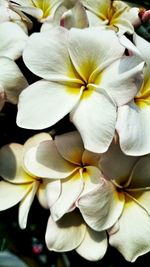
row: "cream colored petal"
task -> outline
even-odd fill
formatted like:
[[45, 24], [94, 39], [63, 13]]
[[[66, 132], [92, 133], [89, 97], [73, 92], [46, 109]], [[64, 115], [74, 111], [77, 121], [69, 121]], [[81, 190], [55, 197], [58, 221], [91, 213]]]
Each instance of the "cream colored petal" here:
[[84, 239], [83, 240], [79, 246], [79, 247], [76, 248], [76, 252], [87, 260], [92, 261], [97, 261], [103, 258], [106, 252], [107, 248], [107, 236], [105, 231], [99, 232], [97, 232], [93, 230], [87, 226], [87, 227]]
[[39, 182], [37, 181], [35, 182], [34, 182], [30, 185], [29, 190], [20, 203], [19, 208], [19, 225], [21, 229], [25, 229], [27, 224], [27, 220], [29, 211], [32, 204], [37, 191], [39, 186]]
[[107, 229], [111, 227], [117, 220], [120, 216], [122, 212], [124, 205], [124, 195], [123, 193], [116, 190], [112, 183], [103, 179], [100, 183], [88, 192], [84, 194], [84, 190], [82, 194], [77, 203], [77, 204], [84, 219], [89, 226], [96, 231], [102, 231]]
[[126, 199], [126, 203], [122, 215], [119, 220], [120, 229], [114, 234], [110, 235], [109, 240], [110, 245], [116, 248], [125, 258], [128, 261], [134, 262], [138, 257], [150, 251], [150, 218], [148, 214], [136, 203], [129, 198], [127, 197]]
[[49, 208], [51, 208], [55, 202], [56, 202], [59, 197], [61, 193], [61, 182], [58, 178], [57, 180], [49, 180], [49, 181], [46, 186], [46, 197]]
[[51, 215], [54, 221], [58, 221], [64, 214], [69, 212], [72, 207], [73, 206], [74, 206], [76, 201], [79, 197], [82, 191], [83, 191], [84, 185], [83, 180], [78, 170], [76, 173], [66, 179], [63, 179], [61, 182], [61, 192], [59, 197], [56, 201], [52, 206], [50, 210], [51, 210]]
[[73, 132], [66, 133], [58, 136], [56, 136], [54, 141], [59, 152], [64, 159], [71, 162], [71, 163], [79, 165], [82, 164], [82, 155], [84, 151], [84, 148], [83, 143], [81, 137], [77, 131], [73, 131]]
[[49, 218], [46, 231], [46, 244], [49, 250], [58, 251], [58, 252], [69, 251], [74, 249], [79, 246], [83, 239], [85, 234], [86, 229], [86, 225], [84, 224], [81, 216], [77, 213], [72, 212], [65, 215], [61, 220], [56, 223], [53, 221], [51, 217]]
[[16, 59], [20, 57], [24, 48], [25, 45], [28, 37], [25, 33], [21, 28], [21, 27], [14, 23], [10, 22], [0, 23], [0, 37], [1, 41], [0, 44], [0, 56], [5, 56], [15, 60]]
[[0, 150], [0, 175], [6, 180], [7, 180], [12, 183], [19, 184], [23, 184], [30, 183], [33, 181], [33, 177], [27, 174], [23, 168], [23, 146], [19, 144], [15, 143], [14, 143], [7, 145], [3, 146]]
[[39, 143], [43, 141], [52, 140], [52, 138], [49, 133], [43, 132], [42, 133], [36, 134], [29, 138], [28, 138], [23, 147], [24, 153], [34, 146], [38, 145]]
[[1, 180], [3, 181], [0, 181], [0, 211], [2, 211], [12, 207], [20, 202], [28, 192], [30, 189], [30, 184], [25, 184], [21, 185], [9, 183], [10, 182], [5, 181]]
[[70, 163], [61, 157], [55, 146], [54, 141], [50, 140], [51, 141], [44, 141], [42, 142], [38, 145], [33, 148], [30, 149], [26, 154], [24, 160], [24, 164], [29, 173], [30, 173], [38, 177], [48, 178], [53, 179], [60, 179], [65, 178], [71, 175], [76, 170], [76, 166], [75, 165]]

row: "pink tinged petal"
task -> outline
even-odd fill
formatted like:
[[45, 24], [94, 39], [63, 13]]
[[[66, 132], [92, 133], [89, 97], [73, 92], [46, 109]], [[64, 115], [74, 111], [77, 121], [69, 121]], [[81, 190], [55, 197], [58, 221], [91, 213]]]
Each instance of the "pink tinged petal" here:
[[149, 136], [150, 128], [150, 122], [149, 118], [150, 114], [150, 108], [149, 106], [142, 108], [139, 107], [132, 102], [130, 104], [123, 106], [118, 109], [118, 117], [116, 127], [116, 129], [119, 135], [120, 141], [120, 145], [123, 152], [128, 155], [135, 156], [139, 156], [144, 155], [150, 153], [150, 140]]
[[51, 215], [54, 221], [58, 221], [65, 213], [69, 212], [72, 207], [80, 195], [83, 190], [84, 185], [82, 177], [80, 176], [80, 172], [78, 171], [70, 177], [61, 181], [61, 192], [59, 197], [53, 205], [52, 204], [51, 211]]
[[143, 70], [144, 62], [142, 62], [141, 58], [136, 56], [126, 56], [116, 61], [103, 71], [101, 76], [100, 77], [100, 84], [101, 88], [105, 88], [107, 92], [114, 100], [118, 106], [123, 105], [129, 102], [137, 93], [140, 88], [141, 85], [143, 80]]
[[[5, 100], [14, 104], [17, 104], [19, 95], [23, 89], [27, 87], [28, 85], [27, 81], [21, 72], [17, 65], [14, 61], [10, 59], [5, 57], [1, 57], [0, 60], [0, 83], [3, 88], [4, 88], [5, 96]], [[9, 72], [9, 76], [8, 74]]]
[[86, 194], [80, 197], [78, 201], [78, 206], [83, 217], [86, 222], [90, 227], [96, 231], [102, 231], [107, 229], [111, 227], [117, 220], [121, 214], [124, 206], [124, 194], [121, 192], [117, 192], [115, 188], [112, 183], [103, 179], [103, 184], [102, 182], [94, 189], [90, 191]]
[[103, 173], [106, 178], [107, 176], [107, 179], [115, 179], [116, 182], [121, 185], [125, 184], [126, 182], [129, 178], [133, 168], [139, 158], [137, 157], [133, 157], [125, 155], [120, 148], [119, 144], [114, 141], [113, 141], [110, 147], [106, 153], [102, 154], [99, 163], [99, 167]]
[[129, 198], [127, 196], [126, 201], [126, 203], [121, 218], [120, 216], [119, 224], [120, 226], [119, 231], [112, 235], [110, 235], [109, 241], [110, 245], [116, 248], [124, 256], [126, 260], [133, 262], [140, 256], [150, 251], [150, 218], [148, 214], [136, 203]]
[[19, 144], [15, 143], [14, 143], [7, 145], [3, 146], [0, 150], [0, 176], [12, 183], [17, 184], [25, 184], [30, 183], [34, 180], [32, 176], [28, 175], [25, 171], [22, 166], [23, 164], [23, 146]]
[[86, 260], [95, 261], [99, 260], [103, 258], [106, 252], [107, 248], [107, 238], [106, 233], [105, 231], [99, 232], [94, 231], [88, 227], [87, 227], [85, 235], [83, 240], [79, 246], [79, 247], [76, 248], [76, 252], [81, 256], [85, 258]]
[[21, 28], [21, 27], [14, 23], [10, 22], [5, 22], [0, 24], [0, 40], [1, 38], [0, 47], [0, 56], [3, 56], [8, 57], [15, 60], [21, 56], [23, 50], [28, 37], [25, 33]]
[[24, 185], [13, 184], [6, 181], [0, 181], [0, 211], [2, 211], [12, 207], [17, 204], [22, 200], [29, 190], [30, 186], [30, 184], [22, 184]]
[[71, 120], [74, 124], [78, 130], [83, 140], [84, 145], [86, 149], [96, 153], [101, 153], [105, 152], [108, 148], [113, 138], [115, 130], [116, 116], [116, 107], [115, 105], [105, 91], [100, 88], [98, 93], [93, 86], [89, 86], [93, 89], [90, 89], [84, 92], [80, 102], [72, 111], [70, 115]]
[[49, 207], [51, 208], [54, 203], [56, 202], [59, 197], [61, 193], [61, 181], [59, 180], [51, 180], [51, 182], [50, 180], [48, 184], [47, 182], [46, 191], [46, 196], [47, 202]]
[[24, 197], [20, 203], [19, 208], [19, 225], [21, 229], [25, 229], [26, 228], [28, 216], [30, 208], [32, 204], [37, 191], [39, 186], [39, 182], [37, 181], [33, 183], [32, 183], [30, 187], [28, 188], [30, 189]]
[[[101, 66], [105, 65], [106, 62], [114, 61], [115, 59], [120, 57], [124, 53], [124, 49], [120, 44], [118, 39], [113, 31], [108, 31], [102, 30], [96, 27], [94, 28], [87, 28], [83, 30], [77, 29], [74, 28], [69, 31], [69, 48], [68, 46], [70, 56], [73, 63], [73, 64], [81, 77], [87, 83], [90, 78], [90, 77], [94, 70], [95, 70]], [[109, 45], [111, 42], [111, 46]]]
[[46, 238], [46, 244], [49, 250], [58, 251], [58, 252], [69, 251], [74, 249], [79, 246], [83, 239], [85, 234], [86, 228], [86, 226], [83, 222], [82, 217], [77, 213], [72, 212], [72, 213], [67, 214], [59, 221], [57, 223], [53, 221], [51, 217], [49, 218], [47, 227], [46, 231], [46, 235], [45, 240]]
[[82, 155], [84, 151], [84, 148], [83, 143], [81, 137], [77, 131], [73, 131], [73, 132], [66, 133], [62, 135], [56, 136], [54, 141], [56, 145], [57, 149], [62, 157], [66, 160], [74, 164], [80, 165], [82, 162]]
[[18, 126], [28, 129], [43, 129], [51, 126], [57, 122], [70, 112], [73, 108], [78, 102], [81, 96], [82, 92], [79, 88], [71, 87], [61, 84], [42, 80], [35, 83], [31, 85], [20, 94], [19, 102], [18, 107], [17, 122]]
[[44, 141], [35, 147], [30, 149], [26, 154], [24, 160], [24, 164], [27, 170], [32, 174], [38, 177], [54, 179], [60, 179], [65, 178], [71, 175], [76, 170], [76, 166], [63, 159], [57, 150], [53, 140], [49, 140], [51, 141]]
[[76, 74], [72, 65], [67, 48], [68, 38], [68, 32], [65, 28], [61, 27], [56, 27], [46, 31], [32, 34], [28, 40], [26, 47], [23, 53], [23, 58], [25, 63], [30, 70], [35, 74], [47, 80], [56, 81], [74, 82], [81, 83]]

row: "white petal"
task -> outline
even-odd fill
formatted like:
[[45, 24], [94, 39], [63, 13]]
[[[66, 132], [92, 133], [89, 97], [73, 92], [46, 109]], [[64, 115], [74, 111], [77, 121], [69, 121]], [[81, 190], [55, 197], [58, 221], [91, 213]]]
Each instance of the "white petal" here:
[[65, 178], [69, 176], [76, 170], [76, 166], [63, 159], [58, 152], [54, 143], [54, 141], [49, 140], [51, 141], [44, 141], [40, 143], [40, 144], [33, 148], [32, 148], [25, 154], [24, 163], [25, 166], [28, 171], [36, 176], [46, 178], [54, 179], [54, 178], [58, 179]]
[[[28, 84], [24, 76], [23, 75], [15, 62], [10, 59], [5, 57], [1, 57], [0, 60], [0, 82], [1, 86], [3, 86], [5, 93], [6, 101], [8, 101], [14, 104], [17, 104], [19, 95], [23, 89], [27, 87], [28, 85]], [[9, 76], [8, 74], [9, 72]]]
[[103, 71], [101, 76], [100, 77], [100, 87], [105, 89], [110, 96], [111, 97], [112, 97], [118, 106], [128, 103], [137, 93], [140, 88], [141, 85], [143, 80], [143, 70], [144, 62], [142, 62], [141, 58], [136, 56], [126, 56], [116, 61]]
[[150, 219], [148, 214], [138, 205], [130, 199], [127, 198], [123, 213], [119, 221], [120, 227], [118, 231], [114, 234], [110, 236], [109, 241], [111, 245], [112, 246], [118, 249], [123, 256], [124, 256], [126, 260], [133, 262], [140, 256], [150, 251]]
[[114, 133], [115, 129], [116, 117], [116, 107], [105, 91], [101, 89], [100, 93], [95, 91], [94, 90], [90, 92], [90, 90], [84, 91], [83, 96], [78, 104], [71, 113], [71, 120], [75, 125], [79, 131], [80, 134], [83, 140], [84, 145], [86, 149], [96, 153], [100, 153], [105, 152], [108, 148], [112, 140]]
[[[83, 30], [72, 28], [69, 32], [69, 50], [70, 56], [75, 67], [78, 72], [85, 82], [89, 80], [91, 75], [95, 69], [99, 68], [100, 70], [100, 66], [105, 65], [105, 63], [109, 61], [109, 62], [114, 60], [122, 55], [124, 51], [124, 49], [120, 44], [118, 39], [113, 31], [104, 31], [100, 29], [97, 27], [93, 28], [87, 28]], [[111, 47], [110, 45], [111, 42]]]
[[50, 180], [46, 187], [46, 196], [49, 207], [51, 208], [54, 203], [56, 202], [60, 195], [61, 191], [61, 181], [59, 180]]
[[138, 160], [140, 158], [136, 157], [133, 157], [125, 155], [120, 148], [119, 144], [113, 141], [110, 147], [106, 153], [102, 154], [99, 163], [99, 167], [105, 176], [109, 179], [114, 179], [121, 185], [125, 184], [129, 177], [134, 166]]
[[85, 194], [81, 195], [81, 196], [78, 201], [78, 206], [86, 223], [93, 229], [97, 231], [102, 231], [107, 229], [111, 227], [117, 220], [121, 214], [123, 209], [124, 203], [124, 194], [121, 192], [117, 192], [115, 188], [111, 182], [104, 180], [102, 180], [97, 187], [94, 188]]
[[69, 161], [75, 164], [80, 165], [82, 160], [82, 156], [84, 149], [83, 143], [81, 138], [78, 132], [77, 131], [73, 131], [73, 132], [66, 133], [62, 135], [56, 136], [54, 141], [55, 141], [56, 146], [58, 150], [62, 157], [68, 161]]
[[0, 181], [0, 211], [2, 211], [14, 206], [15, 205], [21, 201], [27, 193], [29, 191], [30, 185], [26, 184], [22, 185], [14, 184], [12, 184], [6, 181]]
[[122, 151], [128, 155], [137, 156], [139, 156], [150, 153], [150, 140], [149, 136], [150, 130], [150, 122], [149, 118], [150, 114], [150, 108], [149, 106], [141, 108], [134, 104], [135, 103], [130, 103], [130, 104], [120, 107], [118, 111], [118, 116], [116, 128], [119, 135], [120, 140], [120, 144]]
[[52, 137], [50, 136], [51, 135], [45, 132], [41, 132], [43, 133], [36, 134], [34, 135], [28, 139], [27, 140], [24, 145], [23, 147], [24, 153], [34, 146], [38, 145], [39, 143], [43, 141], [52, 140]]
[[150, 49], [150, 45], [148, 41], [147, 41], [143, 38], [136, 34], [134, 34], [134, 41], [136, 46], [139, 50], [141, 52], [142, 56], [148, 65], [150, 64], [150, 52], [149, 54]]
[[25, 33], [21, 28], [21, 27], [14, 23], [10, 22], [0, 23], [0, 41], [1, 39], [0, 46], [0, 56], [4, 56], [8, 57], [12, 59], [16, 59], [20, 57], [24, 48], [26, 42], [28, 37]]
[[61, 27], [56, 27], [58, 28], [53, 28], [47, 31], [44, 31], [40, 33], [36, 33], [32, 34], [28, 40], [26, 47], [23, 53], [23, 58], [25, 63], [30, 70], [37, 75], [45, 79], [53, 81], [73, 81], [78, 82], [79, 80], [74, 71], [69, 55], [67, 48], [68, 38], [68, 32], [65, 28]]
[[6, 180], [7, 180], [12, 183], [19, 184], [25, 184], [29, 183], [33, 181], [33, 177], [27, 174], [25, 171], [22, 166], [23, 164], [23, 146], [19, 144], [15, 143], [14, 143], [7, 145], [3, 146], [0, 150], [0, 175]]
[[95, 261], [102, 259], [106, 252], [107, 248], [107, 239], [106, 232], [102, 231], [103, 232], [98, 232], [94, 231], [88, 227], [87, 227], [84, 239], [83, 240], [80, 245], [76, 250], [76, 252], [86, 259], [86, 260]]
[[21, 229], [25, 229], [27, 224], [27, 220], [29, 211], [34, 199], [34, 198], [39, 186], [39, 182], [34, 182], [30, 187], [30, 189], [26, 195], [21, 202], [19, 206], [19, 225]]
[[70, 112], [79, 100], [82, 92], [80, 89], [70, 87], [70, 88], [64, 85], [56, 83], [46, 81], [42, 80], [35, 83], [31, 85], [25, 90], [20, 94], [18, 107], [17, 122], [18, 126], [29, 129], [41, 129], [49, 127], [57, 122]]
[[49, 250], [58, 251], [60, 252], [65, 251], [69, 251], [74, 249], [79, 246], [83, 239], [85, 234], [86, 228], [85, 224], [83, 224], [82, 218], [77, 214], [79, 213], [73, 213], [73, 212], [64, 216], [61, 220], [56, 223], [53, 221], [51, 217], [49, 218], [47, 227], [46, 232], [46, 243]]
[[61, 192], [59, 197], [56, 201], [51, 208], [51, 215], [54, 221], [58, 221], [62, 216], [70, 210], [75, 203], [78, 198], [83, 190], [84, 185], [83, 182], [82, 178], [80, 175], [79, 171], [78, 171], [70, 177], [61, 181]]

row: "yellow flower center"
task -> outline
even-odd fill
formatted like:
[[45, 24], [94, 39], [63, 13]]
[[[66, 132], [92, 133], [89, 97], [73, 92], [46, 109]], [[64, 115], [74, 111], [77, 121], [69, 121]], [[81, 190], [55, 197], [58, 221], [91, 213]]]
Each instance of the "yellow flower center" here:
[[150, 106], [150, 79], [148, 79], [144, 81], [141, 88], [139, 92], [135, 98], [134, 100], [137, 106], [141, 107], [139, 108], [144, 108], [148, 106]]

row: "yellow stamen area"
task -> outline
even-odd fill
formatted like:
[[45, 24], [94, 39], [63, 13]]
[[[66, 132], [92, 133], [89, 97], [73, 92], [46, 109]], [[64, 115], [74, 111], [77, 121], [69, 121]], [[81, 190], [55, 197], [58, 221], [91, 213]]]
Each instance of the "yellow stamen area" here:
[[50, 16], [52, 7], [51, 0], [31, 0], [31, 2], [32, 6], [33, 6], [42, 10], [43, 12], [43, 18], [48, 18], [46, 17]]
[[148, 106], [150, 106], [150, 79], [146, 81], [144, 81], [139, 93], [135, 98], [134, 100], [136, 105], [140, 107], [140, 108], [144, 108]]

